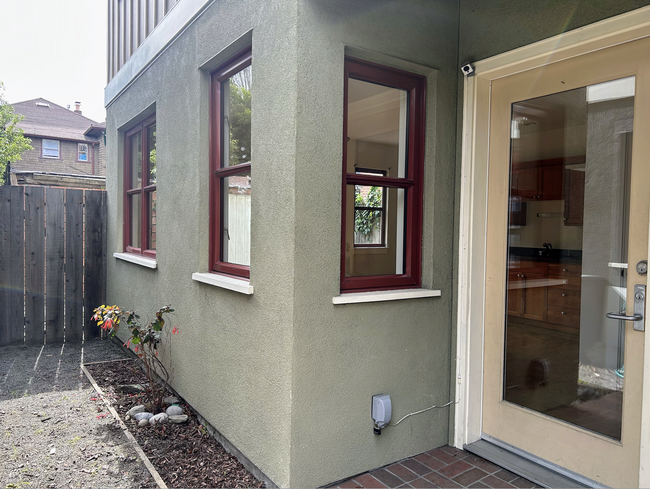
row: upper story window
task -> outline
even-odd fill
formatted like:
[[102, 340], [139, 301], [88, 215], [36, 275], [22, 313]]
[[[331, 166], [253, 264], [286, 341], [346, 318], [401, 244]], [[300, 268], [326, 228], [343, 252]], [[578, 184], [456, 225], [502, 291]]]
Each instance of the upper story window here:
[[341, 292], [347, 292], [421, 287], [421, 267], [425, 94], [425, 77], [347, 57], [345, 65], [342, 219], [341, 268]]
[[78, 155], [77, 160], [87, 162], [88, 160], [88, 144], [84, 143], [79, 143], [78, 146]]
[[42, 157], [49, 158], [60, 158], [60, 141], [56, 140], [42, 139]]
[[210, 190], [210, 270], [246, 278], [250, 277], [251, 167], [251, 94], [252, 80], [251, 51], [248, 49], [214, 71], [211, 76], [210, 118], [211, 122], [210, 161], [211, 171]]
[[156, 205], [157, 201], [156, 186], [156, 126], [155, 115], [127, 130], [125, 137], [124, 192], [124, 251], [139, 254], [153, 258], [156, 256]]

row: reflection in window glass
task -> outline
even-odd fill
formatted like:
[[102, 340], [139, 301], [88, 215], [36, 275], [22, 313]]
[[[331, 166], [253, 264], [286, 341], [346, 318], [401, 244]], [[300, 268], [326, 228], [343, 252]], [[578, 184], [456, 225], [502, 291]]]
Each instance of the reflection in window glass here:
[[224, 112], [224, 140], [228, 142], [224, 146], [223, 167], [237, 165], [251, 162], [251, 96], [252, 68], [249, 66], [222, 82]]
[[152, 124], [148, 129], [147, 147], [147, 154], [149, 159], [148, 163], [149, 169], [148, 181], [148, 185], [155, 185], [157, 180], [157, 173], [156, 146], [156, 124]]
[[148, 196], [148, 221], [147, 225], [148, 233], [148, 249], [152, 250], [156, 250], [156, 191], [146, 193]]
[[225, 262], [241, 265], [250, 266], [250, 230], [251, 208], [251, 177], [250, 173], [223, 178], [222, 206], [223, 212], [222, 260]]
[[141, 194], [137, 193], [130, 196], [131, 202], [130, 208], [131, 212], [131, 239], [130, 246], [137, 248], [141, 248]]
[[136, 188], [141, 186], [142, 174], [142, 133], [140, 132], [130, 138], [131, 160], [131, 188]]

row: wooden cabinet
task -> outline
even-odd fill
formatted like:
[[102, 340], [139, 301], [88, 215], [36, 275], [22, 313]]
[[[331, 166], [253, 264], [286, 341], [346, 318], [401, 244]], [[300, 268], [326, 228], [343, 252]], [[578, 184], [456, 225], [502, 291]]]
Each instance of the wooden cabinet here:
[[511, 185], [511, 196], [515, 197], [519, 197], [523, 200], [562, 200], [565, 194], [564, 175], [565, 171], [564, 166], [565, 162], [563, 158], [555, 159], [514, 163], [512, 168]]
[[508, 275], [508, 315], [518, 317], [551, 323], [579, 329], [580, 323], [581, 266], [577, 264], [563, 264], [527, 261], [522, 260], [517, 263], [512, 263]]

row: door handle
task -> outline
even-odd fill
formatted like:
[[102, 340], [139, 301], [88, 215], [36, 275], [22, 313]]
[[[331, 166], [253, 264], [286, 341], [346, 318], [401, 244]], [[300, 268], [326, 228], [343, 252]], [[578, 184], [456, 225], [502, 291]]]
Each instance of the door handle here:
[[642, 315], [638, 314], [635, 314], [631, 316], [625, 315], [625, 311], [620, 312], [622, 313], [606, 313], [606, 317], [610, 319], [630, 321], [641, 321], [644, 319]]
[[619, 313], [606, 313], [606, 317], [611, 319], [629, 321], [634, 321], [634, 330], [641, 331], [645, 331], [645, 320], [644, 316], [646, 285], [636, 284], [634, 287], [634, 311], [633, 315], [629, 316], [623, 311]]

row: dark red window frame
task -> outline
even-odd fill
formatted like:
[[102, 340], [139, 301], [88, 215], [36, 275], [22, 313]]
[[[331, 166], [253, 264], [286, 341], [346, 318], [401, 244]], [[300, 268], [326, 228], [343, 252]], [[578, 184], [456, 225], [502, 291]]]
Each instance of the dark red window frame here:
[[[426, 79], [422, 76], [396, 69], [354, 58], [346, 58], [344, 72], [344, 113], [343, 128], [342, 203], [340, 283], [341, 292], [358, 292], [412, 288], [419, 288], [421, 284], [422, 226], [425, 116]], [[347, 172], [348, 97], [348, 83], [350, 78], [408, 91], [407, 149], [406, 178], [400, 178], [362, 175]], [[348, 185], [371, 185], [406, 189], [406, 211], [404, 261], [404, 273], [392, 275], [362, 276], [350, 277], [345, 276], [346, 195]]]
[[[155, 114], [130, 129], [125, 133], [124, 176], [124, 252], [139, 254], [149, 258], [156, 258], [156, 250], [148, 249], [149, 229], [148, 215], [149, 207], [148, 194], [156, 191], [156, 184], [147, 185], [149, 172], [148, 143], [148, 129], [156, 123]], [[132, 242], [131, 229], [131, 201], [129, 197], [136, 194], [141, 194], [140, 207], [141, 214], [140, 219], [141, 225], [140, 234], [141, 247], [130, 246]], [[142, 132], [141, 143], [141, 161], [137, 162], [131, 161], [132, 152], [131, 144], [133, 137]], [[136, 188], [131, 180], [133, 164], [141, 165], [141, 184]]]
[[252, 60], [252, 52], [250, 46], [236, 55], [211, 73], [210, 102], [210, 224], [210, 242], [209, 247], [210, 265], [210, 271], [231, 275], [244, 279], [250, 278], [250, 267], [223, 261], [222, 256], [223, 223], [222, 186], [223, 178], [251, 172], [251, 163], [246, 163], [230, 166], [223, 160], [222, 141], [223, 133], [222, 122], [223, 118], [222, 109], [222, 83], [251, 64]]

